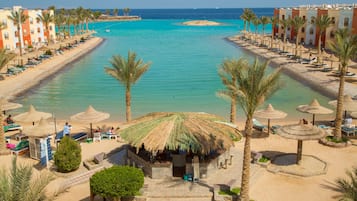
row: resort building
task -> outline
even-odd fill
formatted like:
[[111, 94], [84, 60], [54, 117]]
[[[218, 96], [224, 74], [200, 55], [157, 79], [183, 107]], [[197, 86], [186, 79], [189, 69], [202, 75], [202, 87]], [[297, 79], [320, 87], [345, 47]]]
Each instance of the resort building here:
[[295, 40], [297, 36], [299, 41], [305, 44], [317, 46], [318, 45], [319, 31], [315, 24], [315, 20], [317, 17], [326, 15], [330, 17], [333, 23], [328, 27], [324, 34], [323, 32], [321, 45], [324, 47], [326, 43], [326, 41], [333, 40], [335, 35], [335, 31], [341, 28], [348, 28], [352, 30], [352, 33], [357, 34], [357, 4], [337, 4], [329, 5], [323, 4], [325, 5], [303, 5], [299, 7], [295, 8], [276, 8], [273, 15], [278, 17], [279, 21], [294, 18], [296, 15], [306, 20], [305, 25], [301, 29], [298, 36], [297, 35], [291, 27], [284, 28], [281, 24], [273, 29], [274, 35], [279, 38], [286, 37], [291, 40]]
[[[18, 6], [14, 6], [12, 9], [8, 8], [0, 9], [0, 22], [2, 25], [2, 29], [0, 29], [0, 49], [7, 49], [13, 51], [19, 51], [20, 44], [23, 50], [25, 50], [30, 47], [38, 48], [46, 44], [49, 40], [53, 41], [55, 38], [55, 27], [54, 23], [49, 23], [48, 28], [50, 30], [46, 30], [45, 24], [38, 18], [46, 12], [50, 12], [51, 15], [55, 15], [52, 10], [47, 11], [45, 10], [31, 10]], [[17, 25], [8, 17], [12, 15], [12, 12], [18, 12], [22, 11], [27, 18], [20, 28], [19, 34], [18, 32]], [[19, 40], [18, 33], [21, 38], [21, 43]]]

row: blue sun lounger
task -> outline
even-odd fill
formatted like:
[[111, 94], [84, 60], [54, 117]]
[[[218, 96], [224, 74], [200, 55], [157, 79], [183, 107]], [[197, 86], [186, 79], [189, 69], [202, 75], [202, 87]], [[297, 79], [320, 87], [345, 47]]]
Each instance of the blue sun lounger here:
[[[79, 141], [85, 138], [87, 138], [87, 133], [83, 132], [79, 132], [81, 133], [75, 133], [70, 135], [71, 138], [76, 141]], [[63, 129], [62, 131], [58, 132], [55, 137], [55, 142], [60, 142], [60, 140], [64, 137], [63, 133]]]
[[264, 125], [256, 119], [253, 119], [253, 128], [260, 131], [266, 131], [268, 129], [267, 126]]

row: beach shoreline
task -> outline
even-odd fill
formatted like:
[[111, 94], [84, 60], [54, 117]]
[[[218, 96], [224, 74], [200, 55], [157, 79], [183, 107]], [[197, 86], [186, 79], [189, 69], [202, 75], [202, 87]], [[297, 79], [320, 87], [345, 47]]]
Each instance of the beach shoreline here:
[[54, 76], [59, 72], [89, 53], [96, 49], [100, 45], [104, 42], [103, 38], [96, 37], [92, 37], [85, 42], [70, 50], [66, 51], [61, 55], [56, 55], [46, 60], [34, 67], [28, 69], [20, 74], [8, 77], [4, 80], [0, 81], [0, 89], [1, 93], [0, 97], [5, 98], [10, 100], [22, 95], [26, 93], [33, 88], [38, 86], [44, 81]]
[[[294, 62], [286, 57], [270, 51], [266, 48], [258, 47], [248, 42], [241, 39], [241, 36], [234, 36], [232, 37], [227, 37], [226, 39], [239, 47], [243, 50], [258, 57], [266, 60], [270, 60], [271, 66], [275, 68], [282, 67], [282, 70], [285, 74], [316, 91], [332, 99], [336, 99], [337, 98], [339, 82], [339, 78], [331, 76], [328, 74], [317, 69], [310, 68], [309, 64], [302, 64]], [[344, 93], [353, 96], [357, 95], [357, 85], [351, 83], [345, 82], [345, 86]]]

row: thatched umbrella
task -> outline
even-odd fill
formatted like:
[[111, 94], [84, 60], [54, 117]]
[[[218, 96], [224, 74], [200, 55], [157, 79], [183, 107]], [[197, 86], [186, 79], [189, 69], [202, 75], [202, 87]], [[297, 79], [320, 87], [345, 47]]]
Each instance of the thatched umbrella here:
[[29, 127], [31, 128], [25, 128], [24, 130], [24, 134], [25, 132], [27, 136], [32, 137], [37, 137], [39, 138], [46, 137], [54, 133], [55, 131], [55, 126], [54, 124], [50, 124], [46, 119], [41, 118], [41, 119], [37, 125], [35, 126]]
[[92, 138], [92, 123], [95, 123], [100, 122], [109, 118], [111, 114], [102, 112], [95, 110], [90, 104], [86, 110], [86, 111], [75, 114], [70, 117], [71, 120], [76, 121], [83, 123], [89, 123], [90, 125], [90, 134]]
[[53, 116], [51, 115], [53, 114], [44, 112], [37, 111], [33, 105], [30, 105], [28, 112], [25, 112], [15, 116], [12, 118], [16, 121], [25, 122], [32, 122], [33, 126], [34, 124], [34, 123], [39, 121], [42, 119], [47, 119]]
[[314, 126], [315, 120], [315, 115], [318, 114], [331, 114], [333, 111], [320, 105], [317, 99], [313, 99], [313, 100], [310, 104], [306, 105], [301, 105], [296, 108], [299, 111], [305, 113], [313, 114], [313, 119], [312, 123]]
[[259, 110], [254, 113], [254, 116], [260, 118], [268, 119], [268, 136], [270, 132], [270, 120], [273, 119], [278, 119], [285, 118], [287, 115], [288, 114], [282, 111], [276, 110], [275, 110], [271, 104], [268, 104], [268, 105], [265, 109]]
[[304, 124], [302, 120], [297, 124], [283, 126], [277, 129], [277, 134], [285, 138], [298, 140], [297, 153], [297, 157], [296, 164], [299, 164], [301, 160], [302, 156], [302, 141], [305, 140], [315, 140], [323, 138], [326, 134], [325, 130], [322, 129], [315, 126], [311, 124]]
[[[347, 115], [347, 111], [353, 112], [357, 111], [357, 101], [352, 99], [353, 98], [349, 95], [345, 95], [343, 98], [343, 110], [345, 110], [345, 119]], [[333, 107], [337, 107], [337, 100], [333, 100], [335, 101], [330, 101], [329, 104], [335, 106]]]
[[22, 107], [22, 105], [18, 103], [9, 102], [9, 101], [3, 98], [1, 98], [0, 101], [1, 107], [1, 109], [5, 115], [6, 113], [6, 111], [9, 110], [16, 109]]
[[170, 150], [174, 150], [179, 149], [190, 151], [208, 154], [212, 150], [224, 150], [234, 145], [232, 138], [239, 138], [240, 136], [239, 131], [233, 126], [224, 122], [223, 118], [210, 114], [205, 113], [183, 112], [154, 112], [134, 120], [129, 123], [128, 127], [120, 131], [121, 137], [128, 141], [131, 145], [139, 148], [144, 144], [146, 150], [153, 151], [163, 150], [166, 148]]

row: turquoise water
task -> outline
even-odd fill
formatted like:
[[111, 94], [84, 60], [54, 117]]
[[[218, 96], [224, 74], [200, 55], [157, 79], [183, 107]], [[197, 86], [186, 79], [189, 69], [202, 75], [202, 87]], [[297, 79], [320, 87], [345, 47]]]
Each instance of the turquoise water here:
[[[54, 113], [58, 118], [65, 119], [78, 112], [84, 111], [87, 106], [91, 104], [98, 110], [111, 113], [111, 120], [125, 120], [125, 99], [123, 86], [111, 77], [105, 74], [104, 67], [110, 65], [109, 60], [113, 54], [127, 55], [128, 50], [135, 51], [145, 62], [152, 61], [151, 69], [132, 87], [132, 108], [133, 118], [154, 111], [202, 111], [217, 114], [229, 118], [229, 103], [215, 96], [215, 92], [224, 88], [217, 74], [217, 68], [223, 59], [243, 56], [242, 50], [223, 38], [237, 34], [243, 27], [241, 22], [237, 20], [217, 20], [224, 23], [224, 26], [208, 27], [190, 27], [181, 25], [182, 20], [144, 20], [134, 22], [107, 22], [95, 23], [90, 26], [97, 31], [97, 35], [106, 39], [104, 43], [95, 50], [67, 68], [55, 77], [50, 79], [39, 87], [19, 98], [18, 102], [25, 106], [13, 113], [27, 111], [29, 104], [33, 104], [39, 110]], [[271, 103], [278, 109], [288, 112], [291, 119], [301, 115], [295, 109], [297, 105], [309, 103], [312, 98], [318, 98], [321, 104], [326, 106], [329, 99], [286, 76], [282, 76], [285, 86], [266, 102]], [[253, 56], [245, 55], [251, 61]], [[268, 33], [270, 27], [266, 27]], [[110, 32], [104, 32], [110, 28]]]

